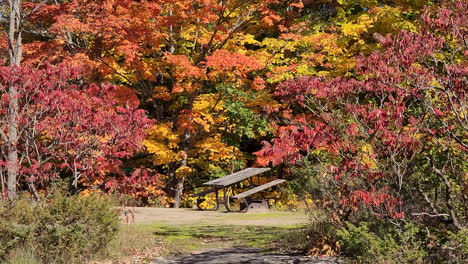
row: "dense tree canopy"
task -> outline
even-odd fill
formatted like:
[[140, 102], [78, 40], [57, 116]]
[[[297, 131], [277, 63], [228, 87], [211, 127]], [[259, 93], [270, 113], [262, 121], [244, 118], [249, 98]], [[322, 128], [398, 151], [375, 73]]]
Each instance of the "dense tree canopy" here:
[[[81, 82], [79, 69], [64, 65], [55, 66], [45, 65], [43, 69], [36, 70], [26, 66], [19, 68], [2, 67], [0, 75], [0, 91], [2, 95], [2, 101], [0, 105], [0, 140], [2, 157], [6, 157], [7, 149], [8, 118], [6, 118], [10, 97], [7, 91], [9, 86], [15, 85], [18, 91], [19, 111], [17, 117], [19, 134], [17, 145], [19, 152], [19, 171], [21, 176], [18, 180], [19, 184], [28, 184], [34, 193], [37, 187], [45, 186], [51, 179], [70, 174], [71, 183], [77, 192], [79, 187], [111, 184], [122, 177], [122, 159], [131, 157], [136, 151], [141, 150], [141, 143], [146, 135], [145, 130], [153, 122], [147, 118], [144, 111], [137, 109], [139, 103], [118, 99], [119, 87], [109, 84], [84, 86], [79, 84]], [[3, 159], [0, 162], [2, 172], [8, 161]]]

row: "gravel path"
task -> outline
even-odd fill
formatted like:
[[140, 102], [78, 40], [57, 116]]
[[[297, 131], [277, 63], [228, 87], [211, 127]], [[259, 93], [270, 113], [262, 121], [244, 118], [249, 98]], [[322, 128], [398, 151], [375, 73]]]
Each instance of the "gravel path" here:
[[216, 249], [194, 252], [190, 255], [186, 256], [174, 257], [167, 258], [161, 257], [152, 262], [156, 264], [239, 264], [243, 263], [260, 264], [297, 264], [301, 263], [308, 264], [338, 264], [338, 262], [330, 260], [307, 258], [308, 257], [290, 255], [270, 254], [266, 254], [260, 249], [252, 248], [237, 247], [233, 248]]

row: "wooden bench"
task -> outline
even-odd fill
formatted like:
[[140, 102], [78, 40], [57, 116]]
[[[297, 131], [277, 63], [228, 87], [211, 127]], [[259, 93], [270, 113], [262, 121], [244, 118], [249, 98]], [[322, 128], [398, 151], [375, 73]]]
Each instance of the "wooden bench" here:
[[207, 195], [207, 194], [216, 192], [215, 188], [211, 188], [213, 189], [209, 189], [195, 194], [191, 195], [191, 197], [199, 197]]
[[[246, 210], [242, 208], [242, 205], [249, 205], [249, 203], [255, 203], [259, 201], [250, 200], [247, 203], [246, 197], [287, 181], [283, 179], [278, 179], [260, 186], [260, 178], [258, 175], [258, 184], [253, 183], [252, 177], [271, 170], [271, 168], [246, 168], [246, 169], [236, 172], [221, 178], [215, 179], [202, 184], [210, 186], [212, 187], [209, 189], [192, 195], [192, 197], [197, 197], [197, 207], [201, 210], [217, 210], [220, 204], [224, 204], [227, 210], [231, 212], [237, 211], [240, 212]], [[203, 203], [207, 199], [203, 198], [210, 193], [215, 193], [215, 205]], [[239, 186], [245, 180], [249, 180], [248, 188], [253, 188], [239, 194], [234, 193], [240, 188], [238, 187], [245, 189], [245, 185]], [[274, 197], [265, 197], [262, 192], [262, 204], [267, 203], [271, 199], [281, 199]], [[219, 193], [221, 190], [223, 194], [222, 199], [219, 199]], [[280, 191], [282, 195], [282, 190], [278, 187]], [[210, 208], [203, 208], [205, 207], [212, 207]]]
[[287, 180], [282, 179], [278, 179], [265, 184], [264, 184], [241, 193], [234, 196], [232, 196], [232, 198], [241, 199], [266, 189], [282, 183], [286, 181]]
[[238, 183], [247, 179], [253, 176], [270, 170], [270, 168], [249, 168], [242, 170], [224, 177], [220, 178], [204, 183], [204, 185], [219, 186], [224, 188], [234, 184]]
[[[221, 204], [224, 202], [220, 202], [218, 196], [218, 189], [215, 187], [214, 187], [198, 193], [191, 195], [191, 197], [197, 197], [196, 204], [197, 208], [200, 210], [214, 210], [214, 211], [218, 210], [219, 206], [219, 204]], [[202, 203], [207, 199], [204, 199], [205, 196], [211, 193], [215, 193], [216, 195], [216, 205], [212, 208], [206, 208], [202, 206]]]
[[247, 197], [264, 190], [282, 183], [286, 181], [287, 180], [282, 179], [278, 179], [267, 183], [253, 188], [249, 190], [236, 195], [231, 197], [233, 199], [242, 199], [244, 202], [244, 204], [240, 211], [243, 212], [247, 212], [247, 211], [250, 207], [255, 208], [255, 204], [259, 203], [260, 207], [264, 207], [268, 208], [269, 207], [267, 198], [259, 201], [247, 201], [246, 197]]

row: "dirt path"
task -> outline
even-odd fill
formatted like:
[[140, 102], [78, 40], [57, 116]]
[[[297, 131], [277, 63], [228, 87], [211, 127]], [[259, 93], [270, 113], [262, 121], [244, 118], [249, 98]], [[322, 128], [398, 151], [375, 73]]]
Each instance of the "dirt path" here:
[[202, 264], [267, 263], [275, 264], [284, 263], [335, 264], [336, 262], [320, 259], [314, 259], [292, 254], [279, 254], [285, 251], [281, 247], [282, 234], [297, 229], [308, 222], [308, 215], [303, 212], [253, 211], [246, 213], [230, 213], [219, 211], [200, 211], [192, 209], [145, 208], [135, 208], [135, 228], [148, 232], [162, 240], [166, 251], [170, 253], [165, 256], [154, 259], [152, 263], [165, 264], [173, 263], [186, 264]]
[[261, 264], [265, 263], [272, 264], [284, 264], [288, 263], [295, 264], [301, 263], [308, 264], [337, 264], [337, 262], [330, 260], [326, 260], [314, 259], [296, 255], [267, 254], [263, 252], [263, 250], [254, 248], [250, 248], [234, 247], [236, 248], [216, 249], [199, 252], [195, 252], [190, 255], [186, 256], [167, 258], [158, 258], [152, 262], [156, 264], [237, 264], [242, 263]]
[[154, 208], [138, 207], [135, 210], [135, 224], [157, 223], [175, 225], [183, 224], [184, 225], [195, 224], [199, 225], [203, 224], [210, 225], [252, 225], [273, 226], [292, 225], [305, 224], [308, 220], [308, 216], [303, 212], [287, 212], [265, 211], [253, 211], [246, 213], [230, 213], [219, 211], [202, 211], [191, 209]]

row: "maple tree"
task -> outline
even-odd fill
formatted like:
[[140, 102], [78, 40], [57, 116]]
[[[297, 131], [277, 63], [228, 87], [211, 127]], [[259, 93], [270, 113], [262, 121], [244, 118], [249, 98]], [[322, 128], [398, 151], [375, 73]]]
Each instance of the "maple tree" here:
[[[201, 179], [221, 175], [244, 166], [251, 158], [245, 149], [252, 149], [250, 140], [257, 141], [277, 129], [278, 135], [285, 135], [295, 128], [295, 122], [306, 123], [310, 121], [311, 115], [304, 115], [303, 120], [294, 120], [289, 128], [278, 126], [282, 121], [297, 117], [295, 111], [305, 106], [300, 104], [278, 114], [277, 110], [288, 108], [288, 89], [280, 88], [275, 95], [271, 92], [281, 82], [301, 76], [316, 76], [324, 78], [340, 76], [362, 78], [354, 59], [360, 54], [370, 55], [374, 50], [386, 48], [380, 41], [388, 34], [395, 34], [401, 30], [417, 33], [422, 25], [419, 19], [423, 8], [430, 1], [265, 1], [135, 1], [113, 0], [104, 1], [75, 0], [39, 3], [32, 1], [22, 4], [27, 9], [39, 8], [31, 14], [25, 27], [27, 31], [27, 40], [24, 46], [24, 62], [29, 65], [36, 65], [43, 61], [85, 64], [85, 77], [98, 82], [106, 80], [121, 86], [127, 86], [135, 92], [143, 108], [159, 122], [150, 129], [144, 144], [151, 156], [143, 166], [151, 167], [164, 175], [167, 193], [177, 198], [175, 203], [179, 206], [184, 184], [196, 184]], [[371, 162], [376, 147], [362, 138], [356, 147], [361, 150], [359, 156], [369, 166], [379, 166], [378, 162]], [[317, 128], [309, 133], [334, 134], [324, 124], [323, 131]], [[338, 111], [342, 107], [327, 101], [328, 108]], [[276, 120], [269, 123], [262, 117], [266, 112]], [[122, 89], [118, 96], [133, 95], [130, 90]], [[284, 159], [293, 161], [298, 157], [293, 155]], [[336, 145], [334, 151], [344, 151]], [[283, 156], [276, 156], [276, 160], [282, 160]], [[276, 96], [280, 104], [271, 97]], [[297, 133], [304, 133], [300, 128]]]
[[[32, 16], [37, 15], [46, 2], [29, 2], [9, 1], [6, 11], [9, 10], [6, 41], [1, 42], [3, 50], [7, 52], [10, 66], [2, 66], [0, 93], [2, 94], [0, 131], [2, 145], [1, 150], [1, 177], [2, 193], [11, 199], [15, 199], [17, 186], [28, 186], [31, 192], [39, 199], [36, 186], [45, 187], [50, 180], [59, 177], [71, 178], [70, 185], [75, 192], [80, 192], [80, 188], [125, 189], [131, 183], [133, 191], [137, 182], [154, 183], [154, 177], [150, 177], [146, 171], [137, 170], [128, 178], [121, 171], [122, 159], [127, 158], [140, 149], [145, 133], [144, 129], [153, 123], [142, 110], [137, 110], [139, 103], [136, 97], [122, 87], [106, 84], [100, 86], [94, 85], [84, 86], [83, 67], [68, 65], [71, 63], [63, 63], [56, 67], [45, 64], [36, 64], [41, 70], [35, 70], [29, 66], [30, 62], [25, 66], [20, 65], [25, 50], [23, 41], [34, 27], [29, 24]], [[116, 186], [119, 180], [121, 184]]]
[[[375, 41], [369, 36], [374, 32], [389, 33], [404, 28], [415, 28], [406, 14], [417, 11], [425, 2], [415, 4], [403, 2], [393, 7], [374, 1], [365, 1], [353, 4], [349, 1], [221, 1], [103, 1], [76, 0], [39, 3], [25, 2], [25, 8], [41, 7], [32, 14], [27, 25], [29, 38], [24, 45], [24, 59], [27, 64], [36, 64], [42, 61], [57, 62], [63, 61], [87, 65], [87, 76], [95, 81], [107, 80], [136, 90], [142, 106], [159, 122], [145, 143], [149, 151], [154, 154], [153, 167], [167, 176], [167, 191], [179, 202], [183, 184], [189, 175], [199, 175], [194, 180], [224, 173], [244, 167], [250, 154], [239, 150], [244, 141], [263, 137], [273, 130], [264, 119], [259, 119], [263, 112], [278, 109], [278, 103], [271, 99], [270, 87], [295, 76], [310, 75], [336, 75], [348, 70], [355, 55], [375, 47]], [[386, 25], [393, 28], [382, 29]]]
[[46, 65], [44, 69], [36, 70], [26, 66], [20, 67], [2, 67], [0, 77], [0, 90], [2, 101], [0, 105], [0, 128], [2, 157], [0, 161], [3, 193], [7, 193], [4, 184], [4, 171], [7, 164], [6, 155], [8, 148], [6, 144], [9, 122], [5, 117], [11, 98], [7, 89], [13, 85], [19, 90], [17, 97], [20, 110], [17, 115], [18, 133], [17, 145], [19, 178], [15, 184], [26, 185], [37, 195], [36, 186], [44, 187], [52, 178], [65, 177], [70, 180], [70, 186], [77, 192], [84, 188], [115, 189], [118, 182], [133, 180], [135, 185], [140, 180], [151, 180], [137, 174], [127, 177], [122, 172], [122, 159], [130, 157], [141, 148], [141, 143], [145, 136], [144, 128], [149, 127], [152, 123], [143, 110], [137, 110], [138, 102], [119, 101], [115, 95], [119, 88], [113, 85], [105, 84], [99, 86], [94, 84], [87, 86], [81, 84], [79, 69], [64, 65], [54, 66]]
[[[225, 169], [234, 169], [232, 161], [244, 162], [244, 155], [238, 149], [239, 143], [229, 139], [235, 136], [252, 138], [265, 133], [266, 122], [258, 121], [258, 112], [269, 100], [269, 92], [263, 91], [264, 83], [256, 73], [263, 68], [262, 63], [252, 56], [238, 37], [243, 35], [239, 32], [271, 15], [268, 5], [276, 1], [107, 1], [91, 1], [75, 0], [46, 4], [31, 16], [31, 22], [37, 27], [31, 31], [46, 37], [25, 44], [25, 62], [35, 64], [42, 60], [84, 63], [88, 66], [88, 76], [96, 81], [105, 80], [130, 87], [136, 91], [145, 109], [159, 122], [152, 130], [145, 144], [149, 152], [153, 154], [152, 163], [159, 171], [167, 176], [167, 192], [175, 196], [175, 206], [179, 206], [184, 182], [197, 171], [202, 178], [213, 172], [222, 174]], [[238, 119], [249, 122], [239, 124]], [[28, 3], [31, 7], [38, 4]]]
[[415, 32], [420, 27], [418, 18], [424, 5], [430, 4], [430, 1], [342, 1], [282, 1], [275, 6], [275, 20], [271, 21], [270, 34], [259, 38], [253, 35], [245, 39], [246, 43], [257, 48], [255, 55], [266, 62], [267, 74], [267, 83], [276, 84], [295, 77], [304, 76], [341, 76], [351, 74], [355, 66], [355, 57], [361, 54], [368, 54], [379, 47], [373, 36], [374, 32], [384, 35], [398, 32], [402, 29]]
[[[279, 86], [275, 93], [285, 107], [281, 114], [286, 123], [279, 127], [278, 136], [257, 153], [260, 165], [285, 163], [292, 164], [307, 164], [332, 191], [321, 198], [324, 208], [332, 209], [334, 220], [338, 222], [349, 221], [354, 214], [365, 210], [378, 217], [404, 218], [431, 225], [437, 217], [439, 225], [445, 223], [462, 230], [466, 225], [466, 195], [467, 147], [466, 90], [467, 82], [466, 47], [463, 43], [466, 36], [466, 3], [459, 2], [448, 4], [436, 11], [429, 9], [423, 15], [424, 25], [419, 33], [403, 31], [393, 36], [374, 34], [383, 49], [357, 59], [355, 75], [348, 77], [325, 78], [321, 77], [303, 77], [288, 81]], [[443, 189], [447, 195], [443, 198], [437, 194]]]

